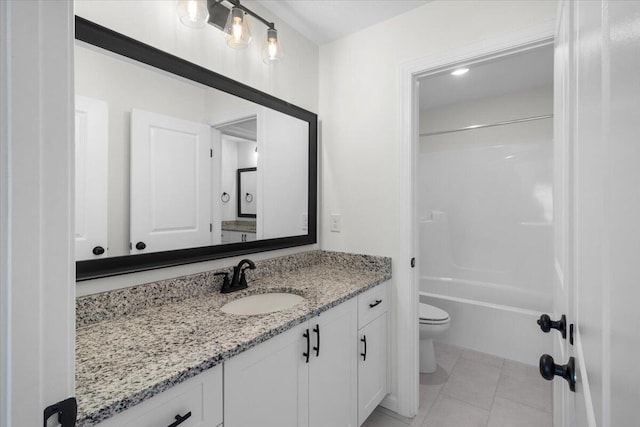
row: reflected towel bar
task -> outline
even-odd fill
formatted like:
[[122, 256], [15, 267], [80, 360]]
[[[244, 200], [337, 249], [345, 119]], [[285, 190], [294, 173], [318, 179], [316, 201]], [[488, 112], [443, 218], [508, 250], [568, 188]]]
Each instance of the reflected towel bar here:
[[505, 125], [525, 122], [544, 119], [552, 118], [554, 114], [549, 114], [547, 115], [535, 116], [531, 117], [500, 122], [495, 123], [491, 124], [485, 124], [473, 125], [457, 129], [448, 130], [423, 133], [419, 134], [420, 137], [437, 135], [457, 132], [478, 129]]

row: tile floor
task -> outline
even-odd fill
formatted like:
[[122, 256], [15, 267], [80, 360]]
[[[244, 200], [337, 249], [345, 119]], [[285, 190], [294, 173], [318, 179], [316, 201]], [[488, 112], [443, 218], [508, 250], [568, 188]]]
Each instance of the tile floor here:
[[435, 350], [438, 369], [434, 374], [421, 374], [420, 383], [420, 405], [418, 413], [415, 418], [406, 418], [379, 406], [361, 427], [552, 427], [551, 404], [551, 383], [542, 379], [536, 366], [532, 366], [467, 349], [444, 344], [436, 343]]

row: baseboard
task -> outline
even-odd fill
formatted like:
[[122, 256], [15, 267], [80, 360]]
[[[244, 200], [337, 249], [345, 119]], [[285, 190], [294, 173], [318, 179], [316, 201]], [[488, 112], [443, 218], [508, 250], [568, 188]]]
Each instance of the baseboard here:
[[379, 405], [389, 410], [397, 413], [398, 411], [398, 402], [397, 395], [393, 394], [388, 394]]

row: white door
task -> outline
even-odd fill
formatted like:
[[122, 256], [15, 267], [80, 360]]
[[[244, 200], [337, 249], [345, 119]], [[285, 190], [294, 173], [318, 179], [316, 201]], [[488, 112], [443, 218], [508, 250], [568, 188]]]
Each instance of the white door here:
[[309, 321], [309, 328], [311, 336], [311, 360], [309, 366], [309, 427], [357, 427], [357, 299], [353, 298]]
[[131, 120], [131, 254], [162, 251], [212, 245], [212, 235], [210, 226], [212, 185], [211, 158], [211, 130], [209, 125], [139, 110], [133, 110]]
[[640, 2], [604, 1], [561, 3], [558, 33], [556, 95], [559, 126], [556, 137], [558, 170], [556, 194], [556, 263], [558, 275], [556, 316], [566, 312], [568, 323], [574, 323], [573, 345], [567, 340], [558, 340], [556, 364], [565, 364], [570, 356], [576, 358], [576, 393], [570, 392], [564, 381], [555, 379], [554, 420], [556, 426], [628, 426], [637, 424], [637, 404], [640, 400], [640, 369], [636, 361], [640, 346], [640, 313], [638, 309], [640, 272], [638, 257], [640, 250], [640, 193], [638, 189], [640, 149], [637, 136], [640, 132], [640, 73], [640, 54]]
[[[74, 168], [73, 131], [74, 112], [73, 75], [73, 1], [36, 1], [0, 1], [0, 170], [2, 174], [0, 181], [0, 427], [43, 426], [43, 411], [45, 407], [73, 396], [74, 391], [75, 311], [73, 172]], [[58, 417], [53, 415], [48, 425], [53, 426]]]
[[304, 335], [309, 330], [307, 321], [225, 362], [224, 367], [224, 427], [304, 427], [308, 425], [308, 367], [307, 358], [303, 355], [307, 350], [307, 340]]
[[106, 257], [108, 249], [107, 240], [108, 154], [108, 107], [105, 101], [76, 95], [75, 100], [75, 257], [76, 261]]
[[[555, 41], [554, 74], [554, 222], [554, 251], [555, 261], [554, 294], [554, 313], [549, 313], [555, 321], [565, 314], [569, 323], [574, 321], [571, 315], [573, 309], [572, 302], [573, 293], [571, 252], [572, 246], [572, 188], [573, 180], [572, 176], [573, 164], [572, 155], [573, 135], [572, 102], [573, 84], [571, 51], [572, 47], [571, 34], [573, 22], [571, 2], [562, 1], [560, 5]], [[574, 425], [574, 397], [566, 382], [560, 379], [555, 379], [553, 384], [554, 412], [554, 426], [558, 427]], [[571, 356], [568, 339], [562, 339], [561, 333], [551, 331], [555, 335], [554, 348], [548, 351], [553, 354], [555, 364], [565, 364]]]

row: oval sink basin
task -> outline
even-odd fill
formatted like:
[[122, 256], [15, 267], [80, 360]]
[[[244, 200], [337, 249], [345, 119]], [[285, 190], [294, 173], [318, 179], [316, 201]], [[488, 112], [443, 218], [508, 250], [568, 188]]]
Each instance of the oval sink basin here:
[[271, 313], [291, 308], [305, 299], [298, 295], [290, 293], [265, 293], [248, 296], [234, 300], [222, 306], [220, 310], [228, 314], [243, 315], [250, 315]]

